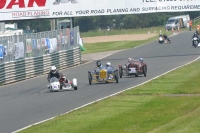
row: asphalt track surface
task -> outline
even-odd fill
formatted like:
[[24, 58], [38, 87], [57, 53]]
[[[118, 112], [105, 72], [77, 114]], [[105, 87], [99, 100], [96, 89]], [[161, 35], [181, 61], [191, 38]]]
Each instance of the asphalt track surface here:
[[124, 64], [127, 58], [131, 57], [136, 59], [142, 57], [144, 58], [144, 62], [146, 62], [148, 67], [147, 77], [140, 76], [138, 77], [124, 77], [120, 79], [118, 84], [116, 83], [102, 84], [98, 84], [88, 85], [88, 70], [93, 70], [95, 67], [95, 61], [84, 65], [68, 69], [62, 71], [63, 74], [67, 75], [67, 78], [71, 79], [75, 77], [78, 81], [78, 91], [73, 91], [75, 90], [60, 92], [51, 92], [46, 88], [47, 84], [46, 75], [24, 81], [14, 84], [0, 87], [0, 133], [9, 133], [35, 123], [52, 117], [66, 112], [88, 103], [93, 101], [107, 96], [120, 91], [127, 88], [137, 85], [141, 83], [157, 76], [174, 68], [187, 63], [197, 58], [200, 52], [200, 48], [196, 48], [192, 47], [192, 43], [191, 39], [193, 32], [184, 32], [171, 37], [172, 43], [170, 44], [158, 44], [157, 41], [140, 47], [127, 50], [114, 54], [101, 60], [103, 65], [109, 60], [116, 69], [119, 64]]

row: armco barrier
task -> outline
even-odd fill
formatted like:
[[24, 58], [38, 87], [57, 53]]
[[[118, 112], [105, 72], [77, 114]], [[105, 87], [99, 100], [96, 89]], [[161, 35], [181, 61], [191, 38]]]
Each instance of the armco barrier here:
[[62, 69], [72, 67], [81, 64], [81, 51], [79, 47], [77, 47], [70, 50], [62, 51], [57, 52], [59, 53], [55, 53], [47, 55], [46, 55], [39, 57], [29, 58], [11, 62], [5, 63], [0, 65], [0, 84], [7, 84], [16, 82], [27, 79], [33, 77], [48, 73], [52, 65], [56, 66], [58, 69]]

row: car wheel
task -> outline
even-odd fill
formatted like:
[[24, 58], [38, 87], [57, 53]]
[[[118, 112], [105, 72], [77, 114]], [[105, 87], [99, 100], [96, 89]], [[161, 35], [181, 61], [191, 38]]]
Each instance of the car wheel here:
[[78, 90], [78, 89], [77, 85], [75, 88], [74, 86], [74, 90]]
[[91, 72], [88, 72], [88, 75], [89, 85], [92, 85], [92, 77]]
[[119, 74], [120, 78], [122, 78], [123, 72], [122, 67], [119, 67]]
[[137, 73], [135, 76], [136, 77], [138, 77]]
[[147, 71], [146, 67], [147, 68], [145, 65], [143, 68], [143, 73], [145, 78], [146, 77]]
[[117, 84], [119, 79], [118, 73], [118, 70], [116, 70], [115, 75], [115, 79]]
[[118, 76], [118, 75], [115, 74], [115, 79], [117, 84], [119, 79]]

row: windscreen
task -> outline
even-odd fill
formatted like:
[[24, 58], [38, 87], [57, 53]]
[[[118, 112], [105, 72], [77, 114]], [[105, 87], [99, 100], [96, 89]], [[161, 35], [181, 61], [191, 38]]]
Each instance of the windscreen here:
[[175, 23], [175, 19], [170, 19], [172, 20], [168, 20], [167, 23], [167, 24], [171, 24]]
[[56, 77], [53, 77], [50, 79], [50, 83], [54, 82], [58, 82], [58, 79]]

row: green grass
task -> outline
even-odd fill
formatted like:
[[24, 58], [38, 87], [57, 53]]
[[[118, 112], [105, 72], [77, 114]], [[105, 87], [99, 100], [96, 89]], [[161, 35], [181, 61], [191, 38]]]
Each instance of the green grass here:
[[72, 112], [66, 115], [60, 116], [53, 120], [48, 121], [39, 125], [36, 125], [21, 132], [22, 133], [57, 133], [55, 132], [64, 133], [68, 132], [71, 133], [134, 133], [195, 133], [200, 132], [200, 96], [196, 94], [200, 94], [200, 88], [199, 90], [200, 82], [199, 83], [200, 75], [200, 70], [199, 68], [200, 62], [196, 60], [196, 62], [171, 72], [143, 85], [119, 94], [88, 106]]
[[[160, 26], [158, 27], [143, 28], [133, 29], [128, 29], [116, 30], [116, 29], [108, 31], [107, 30], [103, 30], [99, 31], [100, 30], [95, 31], [95, 30], [87, 32], [81, 32], [81, 37], [87, 37], [102, 36], [118, 35], [133, 34], [147, 34], [149, 30], [151, 34], [152, 33], [156, 33], [159, 34], [161, 30], [163, 34], [164, 33], [166, 32], [164, 28], [164, 26]], [[188, 30], [188, 28], [182, 28], [179, 30], [183, 31]]]
[[[87, 54], [99, 52], [103, 52], [107, 51], [118, 50], [132, 48], [155, 40], [158, 39], [158, 36], [154, 36], [154, 37], [144, 40], [138, 41], [124, 41], [112, 42], [108, 42], [90, 43], [84, 43], [84, 48], [87, 50], [83, 51], [82, 50], [82, 54]], [[112, 30], [108, 32], [109, 31], [101, 31], [103, 32], [97, 31], [92, 31], [85, 33], [81, 33], [81, 36], [84, 37], [102, 36], [107, 35], [107, 36], [112, 35], [137, 34], [147, 34], [149, 30], [152, 34], [153, 33], [159, 34], [161, 29], [162, 33], [167, 33], [165, 34], [170, 35], [173, 33], [171, 32], [166, 32], [164, 29], [164, 27], [153, 27], [151, 28], [134, 29], [122, 30]]]
[[[82, 50], [82, 54], [89, 54], [91, 53], [102, 52], [116, 50], [126, 49], [136, 47], [140, 45], [145, 44], [149, 42], [156, 41], [154, 40], [158, 39], [158, 36], [154, 36], [154, 37], [144, 40], [138, 41], [124, 41], [112, 42], [108, 42], [92, 43], [86, 43], [84, 44], [84, 48], [87, 50], [83, 51]], [[166, 32], [167, 35], [169, 35], [172, 33], [170, 32]]]
[[82, 51], [82, 54], [87, 54], [91, 53], [102, 52], [116, 50], [126, 49], [135, 47], [146, 43], [152, 41], [156, 39], [158, 37], [154, 37], [147, 40], [137, 41], [128, 41], [112, 42], [104, 42], [89, 44], [84, 44], [84, 46], [86, 50], [87, 51]]

